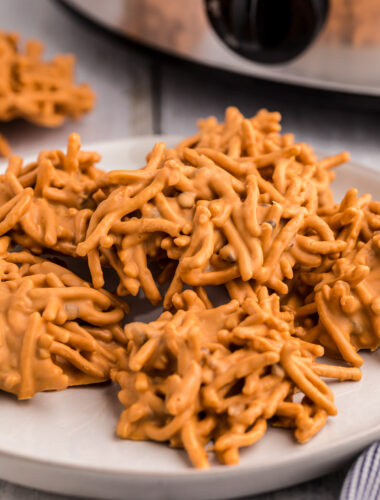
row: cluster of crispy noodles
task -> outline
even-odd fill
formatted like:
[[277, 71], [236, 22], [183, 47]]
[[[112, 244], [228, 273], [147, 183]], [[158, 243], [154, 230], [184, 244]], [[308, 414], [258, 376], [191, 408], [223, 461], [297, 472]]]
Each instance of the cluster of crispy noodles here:
[[183, 284], [199, 287], [225, 284], [233, 299], [237, 292], [242, 299], [250, 292], [251, 284], [260, 283], [281, 294], [287, 293], [288, 287], [285, 281], [293, 278], [293, 269], [301, 266], [318, 267], [324, 257], [342, 251], [347, 243], [335, 240], [333, 231], [323, 219], [317, 216], [318, 207], [327, 205], [331, 199], [329, 183], [333, 176], [330, 168], [348, 159], [345, 153], [318, 162], [308, 146], [294, 143], [291, 136], [278, 134], [280, 114], [261, 111], [251, 120], [246, 119], [235, 109], [228, 109], [225, 124], [220, 125], [210, 118], [201, 124], [201, 133], [182, 142], [176, 149], [165, 150], [164, 144], [158, 143], [149, 156], [146, 167], [137, 171], [112, 171], [103, 180], [109, 187], [115, 186], [96, 209], [90, 221], [85, 241], [79, 244], [77, 250], [78, 255], [91, 257], [90, 267], [95, 286], [103, 286], [103, 278], [98, 274], [100, 257], [105, 256], [113, 263], [120, 277], [119, 293], [137, 294], [140, 285], [151, 302], [158, 302], [161, 297], [151, 273], [146, 264], [146, 255], [164, 265], [163, 274], [159, 281], [171, 277], [171, 283], [163, 305], [170, 308], [172, 295], [181, 291]]
[[39, 125], [53, 127], [60, 125], [67, 118], [78, 118], [93, 108], [95, 95], [88, 85], [84, 84], [78, 86], [73, 82], [75, 59], [73, 55], [58, 55], [48, 62], [44, 62], [41, 58], [43, 50], [43, 46], [39, 41], [31, 40], [26, 43], [25, 51], [20, 51], [18, 46], [19, 38], [17, 34], [0, 32], [0, 121], [7, 121], [17, 118], [24, 118]]
[[380, 344], [380, 325], [378, 317], [380, 313], [380, 302], [378, 298], [378, 286], [380, 263], [380, 242], [378, 232], [380, 228], [380, 203], [372, 200], [369, 194], [358, 197], [356, 189], [349, 189], [341, 203], [320, 211], [323, 217], [333, 229], [337, 239], [346, 240], [347, 246], [338, 259], [326, 261], [324, 265], [314, 272], [304, 271], [300, 273], [301, 288], [305, 285], [305, 295], [302, 306], [293, 298], [293, 307], [298, 323], [307, 328], [299, 330], [301, 337], [313, 342], [319, 341], [331, 353], [342, 358], [353, 366], [361, 366], [363, 361], [357, 351], [363, 349], [376, 350]]
[[24, 166], [21, 158], [14, 156], [10, 158], [6, 172], [0, 178], [0, 236], [11, 231], [13, 240], [36, 253], [40, 253], [46, 248], [69, 255], [76, 255], [76, 245], [85, 237], [88, 221], [97, 202], [92, 197], [97, 189], [98, 180], [105, 174], [93, 165], [101, 158], [97, 153], [80, 151], [80, 137], [76, 134], [71, 134], [68, 141], [67, 154], [57, 150], [49, 151], [42, 151], [36, 161]]
[[[26, 311], [34, 321], [20, 321], [18, 341], [6, 343], [35, 377], [34, 389], [24, 392], [21, 365], [11, 371], [5, 361], [2, 387], [26, 398], [39, 390], [111, 378], [121, 385], [120, 399], [125, 407], [116, 432], [123, 438], [168, 441], [173, 446], [184, 446], [196, 467], [208, 467], [207, 448], [208, 442], [224, 464], [238, 463], [238, 448], [254, 443], [264, 435], [268, 424], [295, 429], [296, 440], [304, 443], [322, 428], [328, 416], [337, 414], [333, 394], [323, 378], [360, 380], [360, 349], [376, 349], [380, 343], [380, 304], [376, 294], [380, 253], [380, 204], [350, 189], [340, 204], [334, 204], [330, 184], [334, 177], [332, 168], [348, 160], [347, 152], [319, 160], [308, 145], [294, 142], [292, 134], [280, 135], [280, 114], [262, 110], [248, 120], [235, 108], [228, 108], [223, 124], [212, 117], [199, 122], [199, 132], [172, 149], [159, 142], [148, 155], [146, 166], [138, 170], [116, 170], [106, 173], [95, 167], [99, 155], [80, 151], [80, 138], [73, 133], [69, 138], [67, 152], [43, 151], [35, 162], [23, 167], [21, 158], [11, 157], [6, 173], [0, 177], [0, 235], [33, 253], [2, 253], [4, 300], [19, 302], [20, 292], [31, 302]], [[115, 293], [121, 296], [138, 294], [140, 289], [153, 304], [163, 303], [166, 310], [154, 323], [127, 323], [124, 336], [118, 323], [123, 315], [121, 300], [103, 290], [106, 267], [112, 267], [120, 280]], [[48, 251], [87, 259], [94, 289], [66, 270], [31, 255]], [[214, 308], [208, 289], [209, 285], [222, 285], [230, 297], [226, 304]], [[61, 373], [60, 383], [43, 380], [45, 364]], [[342, 361], [339, 367], [315, 362], [325, 351]], [[163, 298], [160, 285], [169, 284]]]
[[127, 305], [104, 290], [95, 290], [87, 283], [65, 268], [25, 251], [8, 253], [9, 237], [2, 237], [0, 241], [1, 250], [0, 265], [0, 318], [1, 324], [0, 361], [0, 388], [17, 395], [19, 399], [31, 398], [38, 391], [63, 389], [69, 386], [96, 383], [109, 379], [110, 370], [116, 366], [115, 348], [125, 343], [125, 336], [120, 323], [127, 310]]
[[[239, 463], [238, 449], [253, 444], [265, 434], [268, 420], [273, 419], [276, 426], [295, 427], [295, 435], [299, 442], [306, 442], [325, 424], [327, 416], [337, 414], [332, 392], [321, 377], [355, 380], [361, 378], [358, 368], [339, 367], [315, 363], [315, 357], [324, 354], [321, 346], [294, 338], [291, 334], [291, 314], [280, 311], [279, 295], [270, 295], [265, 287], [258, 287], [255, 298], [247, 298], [241, 305], [235, 300], [216, 308], [208, 309], [194, 291], [188, 290], [172, 297], [177, 313], [165, 312], [151, 324], [131, 323], [124, 328], [129, 342], [127, 350], [118, 350], [119, 370], [114, 373], [114, 379], [121, 385], [120, 400], [126, 408], [122, 413], [117, 429], [118, 435], [123, 438], [169, 441], [172, 446], [184, 446], [195, 467], [208, 468], [208, 458], [204, 447], [211, 441], [219, 459], [226, 464]], [[305, 396], [299, 404], [293, 401], [295, 391], [302, 391]]]

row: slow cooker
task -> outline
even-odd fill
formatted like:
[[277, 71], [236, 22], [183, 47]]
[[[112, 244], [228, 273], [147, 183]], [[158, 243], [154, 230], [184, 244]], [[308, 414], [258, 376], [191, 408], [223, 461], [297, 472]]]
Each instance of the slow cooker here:
[[112, 0], [65, 0], [66, 4], [97, 23], [117, 33], [149, 46], [199, 63], [253, 76], [281, 82], [343, 92], [374, 96], [380, 96], [380, 2], [376, 0]]

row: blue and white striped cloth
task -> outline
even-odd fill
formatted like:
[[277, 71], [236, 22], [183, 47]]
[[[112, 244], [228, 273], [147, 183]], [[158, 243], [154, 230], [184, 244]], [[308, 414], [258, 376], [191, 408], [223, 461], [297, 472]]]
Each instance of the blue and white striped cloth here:
[[372, 445], [362, 453], [350, 469], [344, 483], [341, 491], [340, 500], [380, 500], [380, 441]]

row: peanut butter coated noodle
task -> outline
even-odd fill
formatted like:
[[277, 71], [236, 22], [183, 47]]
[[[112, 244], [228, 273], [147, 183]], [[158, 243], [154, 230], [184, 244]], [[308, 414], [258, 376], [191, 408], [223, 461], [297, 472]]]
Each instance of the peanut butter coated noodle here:
[[[105, 380], [110, 376], [121, 386], [120, 400], [125, 407], [116, 430], [121, 438], [167, 442], [172, 446], [185, 448], [193, 465], [208, 468], [208, 451], [214, 451], [223, 464], [238, 464], [240, 449], [262, 439], [269, 425], [293, 429], [296, 440], [304, 444], [337, 412], [332, 391], [325, 379], [360, 380], [361, 349], [376, 349], [380, 344], [380, 306], [377, 294], [380, 269], [380, 204], [351, 188], [340, 203], [335, 205], [330, 187], [335, 167], [348, 160], [347, 152], [319, 160], [308, 145], [294, 142], [292, 134], [281, 135], [280, 114], [262, 110], [248, 120], [235, 108], [228, 108], [222, 124], [212, 117], [199, 121], [198, 132], [171, 149], [157, 142], [142, 169], [103, 172], [95, 166], [100, 158], [96, 153], [82, 152], [78, 134], [69, 136], [67, 151], [42, 151], [35, 162], [25, 165], [17, 156], [11, 156], [6, 172], [0, 178], [0, 249], [3, 335], [0, 387], [23, 398], [40, 391]], [[118, 277], [117, 296], [137, 295], [140, 289], [153, 304], [163, 304], [165, 311], [152, 323], [128, 323], [122, 331], [119, 325], [126, 311], [123, 299], [104, 291], [106, 267], [112, 267]], [[36, 256], [47, 251], [79, 258], [88, 262], [93, 288], [65, 269]], [[209, 298], [209, 285], [223, 286], [229, 295], [227, 303], [216, 308]], [[333, 365], [316, 362], [325, 352], [339, 360]], [[8, 252], [9, 244], [24, 247], [20, 252]], [[159, 285], [168, 284], [164, 298]], [[11, 304], [14, 314], [6, 314]]]
[[0, 158], [3, 157], [8, 158], [11, 154], [11, 148], [8, 142], [2, 134], [0, 134]]
[[39, 125], [50, 127], [60, 126], [66, 118], [78, 118], [93, 108], [95, 95], [88, 85], [84, 84], [75, 86], [73, 74], [75, 59], [73, 55], [56, 55], [49, 63], [42, 60], [43, 45], [38, 40], [31, 40], [26, 43], [25, 50], [21, 51], [19, 47], [19, 38], [17, 34], [0, 32], [0, 121], [7, 121], [17, 118], [24, 118]]

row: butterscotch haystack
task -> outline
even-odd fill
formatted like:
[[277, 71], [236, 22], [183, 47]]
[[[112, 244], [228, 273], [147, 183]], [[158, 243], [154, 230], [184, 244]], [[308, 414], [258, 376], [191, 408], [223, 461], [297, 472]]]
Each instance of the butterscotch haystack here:
[[307, 304], [297, 310], [297, 317], [300, 322], [309, 326], [302, 336], [305, 340], [321, 343], [334, 355], [342, 358], [354, 366], [360, 366], [364, 361], [356, 351], [364, 349], [376, 350], [380, 345], [380, 323], [379, 276], [380, 262], [379, 235], [375, 235], [368, 243], [359, 242], [356, 248], [345, 257], [337, 260], [333, 265], [331, 271], [322, 274], [312, 293], [308, 297]]
[[[121, 385], [120, 400], [126, 408], [122, 413], [117, 429], [119, 437], [140, 440], [169, 441], [172, 446], [183, 446], [196, 467], [207, 468], [209, 464], [205, 447], [210, 442], [219, 459], [225, 464], [234, 464], [239, 462], [239, 448], [251, 445], [263, 437], [270, 422], [278, 426], [294, 427], [297, 440], [304, 443], [323, 427], [328, 416], [337, 414], [332, 391], [320, 377], [331, 377], [343, 380], [361, 378], [359, 369], [325, 365], [314, 363], [315, 357], [323, 354], [323, 347], [295, 339], [291, 334], [291, 315], [280, 311], [278, 294], [269, 295], [266, 287], [260, 287], [255, 298], [246, 299], [242, 306], [235, 300], [217, 308], [208, 309], [195, 292], [188, 290], [172, 298], [178, 310], [174, 315], [167, 311], [157, 320], [149, 324], [131, 323], [124, 328], [129, 342], [127, 351], [117, 350], [120, 370], [113, 372], [113, 378]], [[303, 391], [306, 397], [297, 404], [293, 398], [293, 393]]]
[[[69, 386], [87, 384], [105, 381], [109, 378], [110, 369], [116, 364], [115, 348], [125, 343], [125, 337], [119, 323], [127, 311], [127, 306], [103, 290], [95, 290], [87, 283], [65, 268], [33, 255], [26, 251], [5, 254], [0, 258], [0, 317], [1, 326], [0, 359], [0, 388], [17, 395], [19, 399], [31, 398], [36, 392], [48, 390], [60, 390]], [[8, 242], [8, 238], [1, 238], [2, 252]]]
[[18, 34], [0, 32], [0, 121], [7, 121], [17, 118], [22, 118], [42, 126], [55, 127], [59, 125], [68, 118], [77, 119], [94, 107], [95, 94], [87, 84], [75, 85], [74, 80], [74, 73], [75, 57], [71, 55], [57, 55], [50, 61], [42, 61], [43, 46], [39, 41], [31, 40], [26, 43], [25, 50], [21, 50], [19, 46], [19, 38]]
[[76, 245], [85, 238], [88, 220], [97, 204], [92, 196], [97, 189], [97, 181], [105, 174], [94, 165], [101, 159], [98, 153], [81, 151], [80, 137], [74, 133], [69, 136], [66, 153], [58, 150], [41, 151], [36, 162], [24, 165], [20, 157], [14, 156], [10, 158], [6, 172], [0, 176], [0, 236], [10, 232], [14, 241], [39, 254], [45, 247], [64, 254], [75, 255]]
[[377, 349], [380, 344], [380, 333], [378, 317], [380, 310], [378, 302], [379, 251], [380, 203], [372, 200], [371, 194], [359, 196], [355, 188], [348, 190], [340, 204], [323, 207], [319, 212], [325, 223], [329, 225], [337, 241], [343, 241], [347, 244], [340, 255], [329, 255], [318, 268], [311, 270], [304, 269], [297, 275], [298, 283], [293, 286], [294, 296], [290, 295], [286, 300], [291, 309], [296, 312], [296, 322], [303, 327], [297, 330], [303, 339], [320, 343], [328, 349], [329, 353], [342, 358], [353, 366], [360, 366], [363, 361], [357, 351], [364, 349]]
[[346, 152], [318, 161], [309, 146], [294, 143], [293, 136], [279, 134], [281, 115], [262, 110], [248, 120], [235, 108], [227, 108], [225, 122], [219, 123], [213, 118], [200, 122], [200, 133], [183, 141], [174, 149], [166, 149], [164, 143], [157, 143], [149, 155], [146, 166], [136, 171], [123, 170], [110, 172], [104, 179], [109, 191], [91, 216], [85, 240], [77, 246], [79, 256], [89, 256], [89, 264], [95, 286], [103, 286], [103, 278], [99, 276], [100, 260], [106, 258], [117, 271], [120, 278], [118, 293], [136, 295], [140, 287], [153, 303], [160, 302], [161, 296], [149, 267], [151, 260], [160, 261], [165, 270], [162, 276], [171, 281], [163, 306], [169, 308], [174, 294], [180, 292], [184, 284], [196, 287], [211, 285], [225, 285], [231, 297], [241, 300], [250, 295], [252, 286], [259, 283], [281, 294], [288, 293], [288, 282], [298, 268], [313, 269], [329, 256], [338, 254], [346, 248], [346, 241], [336, 241], [332, 230], [317, 213], [318, 207], [332, 204], [330, 182], [334, 175], [331, 168], [349, 159]]

